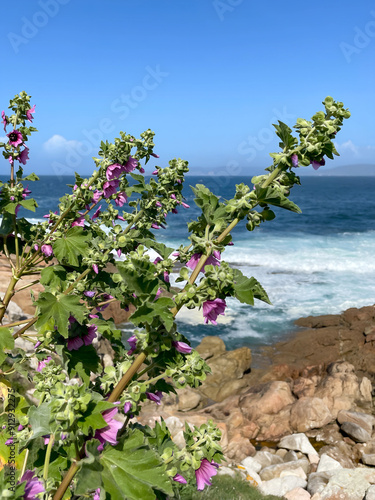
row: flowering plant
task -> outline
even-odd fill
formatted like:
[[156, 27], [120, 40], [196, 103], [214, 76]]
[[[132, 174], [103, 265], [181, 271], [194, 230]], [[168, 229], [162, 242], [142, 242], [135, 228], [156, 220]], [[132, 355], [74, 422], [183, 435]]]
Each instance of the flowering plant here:
[[[324, 100], [325, 110], [314, 115], [311, 121], [297, 120], [298, 139], [282, 121], [275, 126], [282, 150], [271, 155], [273, 162], [265, 174], [253, 178], [254, 189], [239, 183], [233, 198], [224, 202], [202, 185], [194, 186], [195, 202], [202, 212], [198, 219], [189, 223], [190, 246], [172, 249], [157, 241], [153, 231], [164, 227], [168, 214], [187, 208], [182, 192], [187, 161], [173, 159], [166, 168], [157, 167], [147, 181], [144, 166], [154, 154], [154, 133], [147, 129], [139, 138], [123, 133], [111, 143], [101, 142], [93, 176], [86, 179], [77, 174], [71, 192], [60, 199], [58, 211], [47, 214], [44, 222], [33, 223], [17, 215], [21, 207], [35, 212], [36, 202], [22, 182], [39, 180], [35, 173], [24, 178], [22, 166], [28, 161], [27, 139], [36, 129], [28, 123], [33, 121], [35, 109], [26, 93], [22, 92], [9, 102], [12, 114], [1, 113], [8, 141], [0, 144], [4, 158], [10, 163], [10, 180], [1, 184], [0, 207], [0, 248], [13, 270], [7, 290], [0, 299], [0, 385], [3, 402], [2, 422], [3, 430], [0, 441], [0, 486], [4, 497], [31, 499], [92, 498], [162, 499], [176, 497], [185, 483], [192, 480], [200, 490], [208, 485], [222, 458], [219, 430], [210, 422], [198, 428], [185, 427], [183, 449], [174, 444], [163, 419], [154, 428], [138, 425], [137, 418], [145, 401], [151, 401], [157, 409], [163, 394], [188, 386], [197, 388], [210, 369], [179, 331], [174, 318], [182, 307], [202, 309], [204, 322], [216, 324], [217, 317], [225, 313], [227, 297], [235, 297], [243, 303], [254, 305], [254, 299], [269, 302], [267, 294], [256, 278], [248, 278], [221, 259], [226, 246], [232, 244], [231, 230], [244, 219], [249, 231], [276, 216], [269, 206], [281, 207], [296, 212], [301, 210], [288, 198], [291, 188], [300, 181], [291, 169], [312, 164], [315, 169], [337, 153], [332, 140], [350, 114], [341, 104], [328, 97]], [[10, 301], [21, 288], [22, 278], [33, 274], [44, 288], [35, 300], [36, 312], [31, 319], [2, 324]], [[102, 312], [113, 300], [132, 313], [129, 319], [136, 329], [126, 343], [112, 320], [104, 320]], [[113, 352], [113, 364], [104, 366], [97, 350], [98, 338], [110, 344]], [[10, 387], [22, 380], [32, 380], [34, 388], [32, 400], [19, 390], [13, 396]], [[170, 276], [177, 262], [181, 265], [176, 281], [184, 284], [178, 292], [170, 286]], [[20, 338], [31, 342], [32, 350], [17, 342]], [[149, 249], [157, 251], [158, 257], [151, 261]], [[114, 260], [116, 255], [125, 257], [123, 261]]]

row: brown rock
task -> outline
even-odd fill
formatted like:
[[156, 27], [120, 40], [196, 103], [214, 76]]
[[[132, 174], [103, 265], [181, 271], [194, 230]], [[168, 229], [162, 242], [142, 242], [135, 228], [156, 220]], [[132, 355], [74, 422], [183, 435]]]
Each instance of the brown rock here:
[[178, 391], [178, 411], [188, 411], [197, 408], [201, 400], [201, 397], [199, 393], [189, 388], [185, 388]]
[[256, 421], [261, 416], [265, 414], [270, 415], [274, 415], [278, 413], [287, 406], [294, 403], [295, 399], [292, 394], [289, 384], [285, 382], [275, 381], [252, 388], [241, 397], [239, 403], [242, 411], [247, 419], [251, 421]]
[[243, 435], [239, 432], [232, 436], [225, 450], [225, 454], [228, 458], [233, 460], [237, 462], [241, 462], [244, 459], [249, 456], [254, 456], [256, 452], [255, 448], [248, 439], [244, 439]]
[[202, 358], [206, 360], [214, 356], [220, 355], [226, 351], [225, 343], [220, 337], [214, 336], [204, 337], [200, 344], [196, 348], [196, 349]]
[[315, 397], [303, 397], [294, 404], [291, 409], [290, 422], [293, 429], [298, 432], [305, 432], [311, 429], [322, 427], [332, 421], [332, 415], [322, 399]]

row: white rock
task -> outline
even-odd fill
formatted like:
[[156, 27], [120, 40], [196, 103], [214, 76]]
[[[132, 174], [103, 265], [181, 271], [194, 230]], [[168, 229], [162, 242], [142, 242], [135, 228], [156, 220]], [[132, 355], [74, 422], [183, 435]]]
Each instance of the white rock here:
[[237, 473], [237, 471], [229, 467], [224, 466], [220, 466], [217, 472], [219, 476], [220, 475], [228, 475], [231, 477], [235, 477]]
[[262, 465], [253, 457], [247, 457], [241, 461], [241, 464], [247, 469], [249, 469], [256, 472], [257, 473], [262, 469]]
[[293, 475], [301, 478], [305, 480], [307, 479], [307, 477], [306, 472], [301, 468], [303, 467], [298, 467], [297, 469], [291, 470], [285, 470], [280, 473], [280, 477], [285, 477], [289, 475]]
[[298, 487], [284, 494], [284, 498], [287, 500], [310, 500], [311, 498], [310, 494], [305, 490], [299, 487]]
[[316, 472], [318, 473], [327, 471], [335, 469], [341, 469], [343, 468], [341, 464], [339, 462], [328, 455], [324, 453], [324, 454], [321, 455], [318, 467]]
[[367, 491], [366, 493], [365, 500], [375, 500], [375, 487], [373, 484]]
[[291, 450], [295, 450], [300, 451], [305, 454], [318, 455], [317, 451], [314, 449], [306, 435], [303, 433], [298, 433], [283, 437], [278, 444], [278, 448], [285, 448]]
[[275, 478], [268, 481], [263, 481], [263, 482], [258, 489], [264, 494], [267, 495], [283, 496], [288, 492], [296, 488], [306, 488], [307, 482], [300, 477], [288, 475], [289, 476]]

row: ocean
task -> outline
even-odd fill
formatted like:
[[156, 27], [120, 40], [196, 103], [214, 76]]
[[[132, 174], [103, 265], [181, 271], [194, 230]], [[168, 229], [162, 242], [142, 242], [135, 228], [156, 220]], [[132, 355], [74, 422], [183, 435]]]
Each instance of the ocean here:
[[[299, 317], [311, 315], [336, 314], [350, 307], [358, 307], [375, 304], [375, 177], [322, 177], [318, 176], [301, 177], [302, 185], [293, 187], [290, 197], [302, 209], [302, 215], [275, 208], [276, 219], [263, 224], [253, 232], [248, 232], [242, 223], [233, 232], [234, 246], [227, 248], [221, 257], [248, 276], [254, 276], [268, 292], [272, 305], [267, 305], [257, 300], [252, 308], [229, 298], [225, 319], [217, 325], [205, 325], [200, 310], [195, 314], [183, 312], [177, 317], [180, 331], [196, 346], [205, 335], [220, 335], [230, 349], [246, 345], [256, 351], [262, 345], [274, 343], [284, 338], [295, 329], [294, 322]], [[251, 178], [202, 176], [187, 176], [183, 193], [191, 209], [180, 209], [178, 214], [167, 216], [167, 229], [157, 231], [158, 238], [168, 246], [177, 247], [182, 243], [188, 243], [187, 223], [199, 214], [193, 200], [194, 196], [189, 186], [202, 183], [224, 199], [232, 198], [236, 184], [243, 182], [251, 184]], [[59, 199], [65, 192], [66, 183], [75, 183], [72, 178], [52, 176], [42, 176], [40, 182], [28, 183], [33, 195], [39, 205], [35, 214], [24, 211], [20, 214], [34, 221], [39, 219], [51, 209], [55, 210]]]

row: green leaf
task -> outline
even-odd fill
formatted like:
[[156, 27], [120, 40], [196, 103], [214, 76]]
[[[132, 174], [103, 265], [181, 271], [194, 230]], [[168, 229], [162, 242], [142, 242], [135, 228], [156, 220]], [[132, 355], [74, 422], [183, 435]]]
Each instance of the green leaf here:
[[104, 467], [102, 475], [103, 484], [106, 492], [110, 494], [112, 498], [125, 498], [129, 500], [155, 500], [155, 495], [153, 489], [159, 490], [169, 495], [173, 495], [173, 490], [170, 478], [166, 475], [166, 467], [162, 464], [161, 460], [154, 451], [149, 448], [143, 434], [140, 430], [135, 430], [125, 439], [122, 450], [111, 448], [105, 449], [101, 461]]
[[275, 127], [277, 136], [281, 139], [280, 147], [285, 148], [285, 147], [289, 149], [290, 148], [295, 144], [298, 142], [296, 138], [293, 137], [291, 133], [292, 131], [286, 124], [280, 121], [278, 121], [278, 125], [274, 124], [272, 125]]
[[59, 288], [59, 285], [66, 280], [67, 273], [64, 267], [60, 265], [55, 265], [44, 268], [41, 273], [41, 279], [40, 281], [42, 285], [47, 286], [51, 286], [55, 288]]
[[13, 232], [13, 217], [7, 213], [4, 213], [3, 216], [0, 228], [0, 236], [6, 236]]
[[215, 223], [213, 215], [219, 206], [219, 198], [212, 193], [208, 188], [201, 184], [198, 184], [194, 187], [190, 186], [196, 197], [194, 201], [196, 204], [202, 211], [205, 217], [207, 223]]
[[162, 243], [154, 241], [150, 239], [146, 239], [143, 243], [147, 248], [151, 248], [155, 250], [161, 257], [164, 260], [168, 258], [174, 250], [174, 248], [170, 247], [167, 246]]
[[238, 300], [243, 303], [246, 303], [250, 305], [254, 305], [254, 298], [255, 298], [264, 302], [271, 304], [268, 296], [266, 292], [260, 283], [253, 277], [249, 278], [243, 275], [242, 272], [237, 269], [233, 269], [234, 276], [233, 276], [235, 295]]
[[26, 199], [22, 201], [21, 200], [20, 205], [23, 207], [28, 210], [35, 212], [35, 208], [38, 207], [36, 200], [32, 199]]
[[32, 406], [29, 410], [28, 415], [29, 419], [29, 423], [33, 432], [32, 437], [28, 440], [32, 440], [45, 435], [50, 435], [52, 431], [51, 428], [51, 409], [48, 403], [43, 403], [38, 407]]
[[85, 314], [85, 307], [80, 302], [79, 296], [59, 294], [55, 295], [49, 292], [44, 292], [40, 294], [36, 303], [40, 311], [39, 319], [36, 324], [37, 328], [41, 327], [51, 319], [49, 318], [54, 318], [56, 324], [59, 332], [62, 335], [66, 338], [68, 337], [68, 319], [70, 315], [74, 316], [79, 322], [84, 320]]
[[94, 413], [96, 414], [91, 414], [86, 417], [86, 416], [81, 417], [77, 422], [78, 426], [86, 436], [92, 431], [105, 427], [108, 425], [101, 413]]
[[168, 331], [171, 329], [174, 323], [174, 317], [170, 310], [175, 304], [173, 300], [169, 298], [165, 297], [159, 297], [155, 302], [151, 303], [144, 304], [138, 307], [136, 311], [130, 316], [130, 320], [133, 324], [138, 325], [148, 323], [150, 326], [157, 315]]
[[133, 269], [126, 266], [126, 264], [118, 262], [117, 265], [118, 270], [123, 279], [131, 290], [134, 290], [135, 294], [139, 297], [146, 295], [148, 296], [156, 293], [159, 283], [158, 279], [153, 276], [153, 272], [155, 271], [155, 267], [152, 263], [139, 259], [130, 259], [134, 265]]
[[258, 202], [272, 205], [280, 207], [297, 213], [301, 213], [301, 209], [294, 203], [286, 197], [278, 187], [273, 187], [271, 186], [264, 188], [257, 186], [256, 189], [256, 194], [258, 198]]
[[2, 327], [0, 327], [0, 365], [3, 363], [7, 356], [7, 354], [3, 351], [6, 350], [12, 350], [14, 347], [14, 340], [13, 336], [8, 328]]
[[91, 491], [101, 487], [102, 485], [101, 474], [103, 470], [103, 467], [100, 462], [100, 453], [97, 449], [100, 441], [94, 439], [87, 442], [85, 446], [87, 456], [88, 457], [80, 461], [81, 467], [77, 475], [77, 485], [74, 491], [75, 495], [84, 495]]
[[40, 180], [38, 176], [34, 173], [32, 173], [30, 174], [23, 179], [25, 181], [38, 181]]
[[68, 230], [66, 234], [52, 244], [53, 248], [54, 254], [60, 262], [65, 262], [73, 266], [78, 267], [79, 265], [79, 256], [84, 255], [87, 251], [89, 247], [88, 238], [89, 240], [89, 235], [82, 227], [76, 226]]
[[96, 350], [93, 345], [84, 346], [84, 345], [77, 350], [67, 351], [65, 348], [64, 353], [64, 357], [67, 359], [68, 369], [70, 376], [75, 376], [77, 373], [87, 385], [90, 381], [90, 373], [97, 373], [102, 371], [100, 360]]
[[19, 203], [16, 203], [12, 202], [5, 205], [4, 210], [6, 212], [10, 214], [11, 214], [15, 215], [15, 211], [18, 204]]

